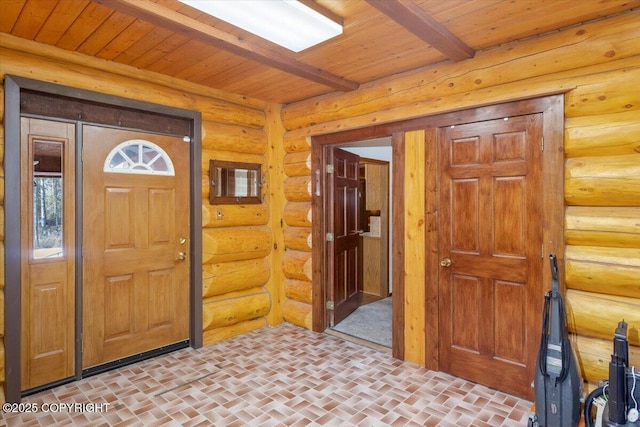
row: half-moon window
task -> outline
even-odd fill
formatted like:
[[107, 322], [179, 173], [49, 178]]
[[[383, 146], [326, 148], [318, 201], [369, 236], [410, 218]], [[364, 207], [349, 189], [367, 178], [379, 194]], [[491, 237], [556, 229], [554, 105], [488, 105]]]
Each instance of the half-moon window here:
[[120, 144], [110, 152], [105, 161], [104, 168], [104, 172], [164, 175], [174, 176], [175, 174], [173, 165], [169, 156], [162, 148], [151, 142], [144, 140], [129, 140]]

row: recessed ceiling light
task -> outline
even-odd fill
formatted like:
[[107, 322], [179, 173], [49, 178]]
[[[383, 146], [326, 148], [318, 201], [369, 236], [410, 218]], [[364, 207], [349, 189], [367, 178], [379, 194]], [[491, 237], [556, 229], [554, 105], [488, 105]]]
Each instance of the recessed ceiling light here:
[[286, 48], [295, 52], [299, 52], [341, 34], [343, 29], [341, 24], [297, 0], [178, 0], [183, 3]]

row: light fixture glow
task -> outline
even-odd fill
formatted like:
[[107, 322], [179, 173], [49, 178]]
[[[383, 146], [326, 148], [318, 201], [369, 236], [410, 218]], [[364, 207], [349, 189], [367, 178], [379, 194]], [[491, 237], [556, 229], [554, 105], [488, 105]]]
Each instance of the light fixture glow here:
[[338, 35], [342, 33], [342, 26], [338, 23], [305, 5], [295, 0], [178, 0], [183, 3], [286, 48], [295, 52], [301, 51]]

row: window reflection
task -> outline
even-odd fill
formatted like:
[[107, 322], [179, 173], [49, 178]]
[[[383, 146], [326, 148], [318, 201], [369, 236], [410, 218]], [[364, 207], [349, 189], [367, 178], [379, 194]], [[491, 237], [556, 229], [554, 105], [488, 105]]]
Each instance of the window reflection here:
[[258, 178], [256, 170], [239, 169], [223, 168], [217, 167], [215, 171], [219, 185], [217, 186], [216, 193], [217, 196], [221, 196], [232, 195], [236, 197], [258, 197]]
[[210, 204], [233, 204], [237, 203], [248, 204], [258, 204], [262, 202], [262, 196], [261, 181], [262, 177], [261, 170], [261, 164], [256, 163], [238, 162], [211, 159], [209, 163], [209, 178], [210, 182], [209, 195], [209, 200]]
[[104, 171], [116, 173], [132, 173], [162, 175], [174, 176], [174, 170], [173, 165], [167, 153], [159, 146], [149, 141], [141, 140], [129, 140], [120, 144], [111, 151], [105, 160]]
[[33, 198], [32, 202], [33, 210], [33, 259], [63, 257], [63, 199], [62, 155], [63, 149], [62, 141], [53, 141], [33, 140]]

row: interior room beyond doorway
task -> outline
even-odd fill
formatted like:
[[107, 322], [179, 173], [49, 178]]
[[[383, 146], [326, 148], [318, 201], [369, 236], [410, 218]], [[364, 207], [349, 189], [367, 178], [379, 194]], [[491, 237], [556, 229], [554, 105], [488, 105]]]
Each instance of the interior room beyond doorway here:
[[390, 234], [392, 218], [390, 211], [392, 154], [390, 137], [372, 140], [362, 141], [338, 145], [339, 148], [360, 156], [360, 203], [359, 214], [361, 234], [360, 239], [360, 255], [358, 268], [362, 278], [360, 303], [358, 308], [344, 319], [332, 327], [330, 331], [336, 331], [342, 334], [387, 348], [392, 346], [392, 297], [393, 287], [390, 266], [391, 243]]

